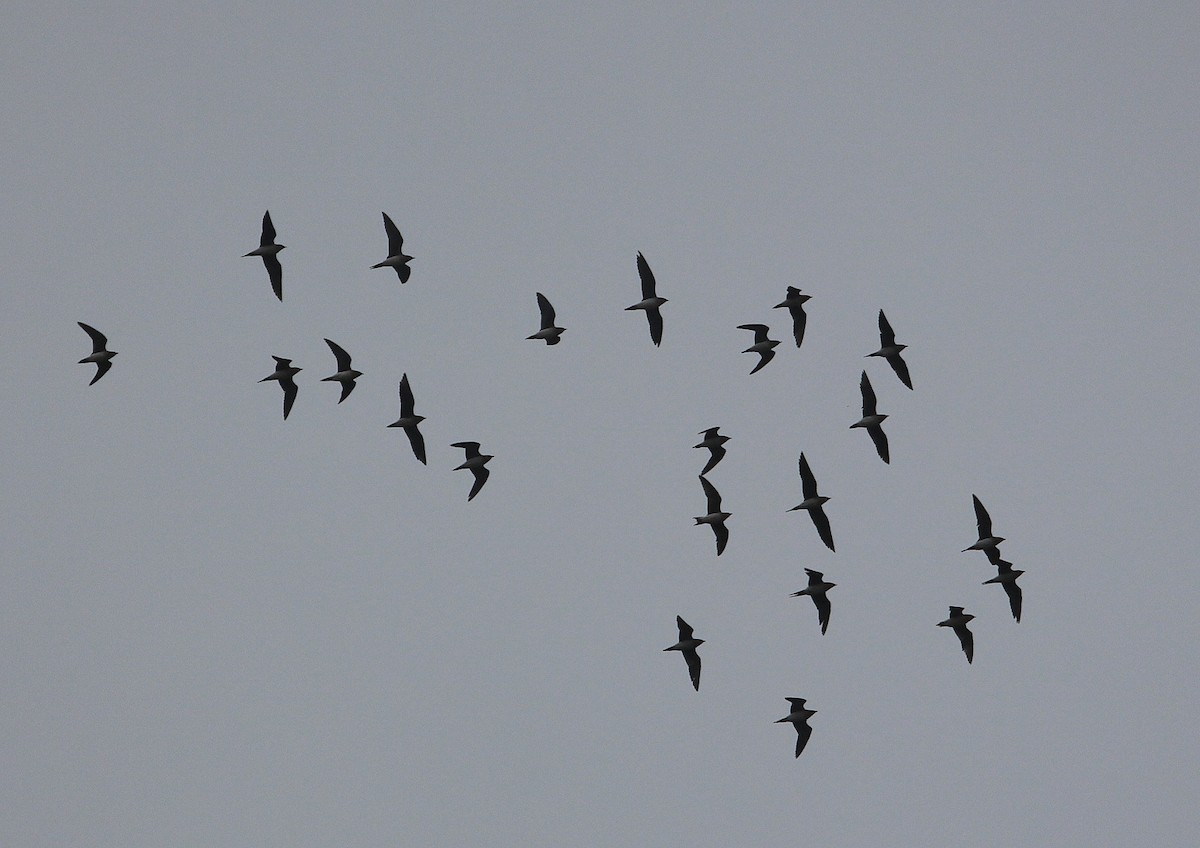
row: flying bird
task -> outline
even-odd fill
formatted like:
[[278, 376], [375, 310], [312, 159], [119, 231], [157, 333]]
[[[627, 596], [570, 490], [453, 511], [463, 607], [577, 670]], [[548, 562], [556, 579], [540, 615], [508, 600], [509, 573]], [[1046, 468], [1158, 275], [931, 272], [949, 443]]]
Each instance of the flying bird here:
[[880, 310], [878, 320], [881, 343], [880, 349], [867, 355], [870, 356], [883, 357], [891, 366], [903, 384], [911, 390], [913, 388], [907, 366], [900, 353], [908, 346], [901, 344], [896, 344], [895, 335], [883, 311]]
[[322, 379], [322, 381], [333, 381], [341, 383], [341, 393], [338, 403], [344, 401], [355, 387], [357, 377], [362, 376], [362, 372], [355, 370], [351, 367], [351, 357], [346, 351], [327, 337], [325, 341], [335, 356], [337, 363], [337, 372], [331, 376]]
[[1000, 559], [999, 545], [1005, 538], [993, 535], [991, 518], [986, 509], [976, 495], [972, 495], [977, 522], [978, 540], [963, 551], [979, 550], [984, 551], [991, 563], [995, 565], [999, 565]]
[[475, 480], [467, 499], [469, 503], [478, 493], [489, 478], [489, 472], [485, 465], [494, 456], [479, 453], [480, 443], [476, 442], [457, 442], [450, 446], [465, 449], [465, 461], [453, 470], [470, 469], [474, 475]]
[[804, 336], [806, 325], [806, 314], [803, 307], [804, 303], [812, 297], [801, 293], [800, 289], [792, 286], [787, 286], [787, 297], [773, 308], [787, 308], [793, 320], [793, 332], [797, 349], [801, 346]]
[[938, 623], [938, 627], [951, 627], [958, 637], [969, 664], [973, 662], [973, 634], [966, 626], [975, 616], [964, 613], [964, 607], [949, 606], [949, 617], [945, 620]]
[[286, 246], [275, 243], [276, 231], [268, 211], [264, 213], [260, 246], [243, 257], [260, 256], [268, 273], [273, 290], [279, 300], [282, 301], [282, 269], [277, 255]]
[[681, 617], [677, 616], [677, 622], [679, 633], [679, 641], [674, 645], [664, 649], [664, 651], [681, 651], [686, 661], [691, 681], [695, 690], [698, 691], [699, 687], [701, 670], [701, 661], [696, 649], [706, 641], [693, 637], [693, 628], [686, 623]]
[[807, 510], [822, 540], [831, 551], [835, 550], [829, 523], [823, 509], [823, 504], [827, 502], [830, 498], [818, 495], [816, 481], [802, 452], [799, 459], [799, 474], [801, 478], [804, 500], [788, 511]]
[[707, 514], [695, 518], [696, 525], [707, 524], [712, 528], [716, 539], [717, 556], [721, 555], [728, 541], [729, 533], [724, 521], [732, 515], [721, 510], [721, 496], [715, 487], [703, 476], [699, 477], [707, 499]]
[[880, 425], [888, 416], [877, 412], [876, 405], [876, 396], [864, 369], [861, 376], [860, 387], [862, 398], [862, 418], [857, 422], [851, 425], [851, 429], [858, 428], [865, 428], [871, 437], [880, 458], [886, 463], [890, 463], [887, 437]]
[[797, 742], [795, 752], [795, 758], [799, 757], [803, 751], [811, 735], [812, 729], [807, 720], [818, 712], [805, 708], [806, 699], [800, 698], [785, 698], [791, 705], [791, 710], [787, 716], [776, 721], [775, 723], [792, 723], [797, 733]]
[[526, 339], [531, 340], [544, 340], [547, 345], [554, 345], [559, 343], [561, 335], [566, 329], [555, 326], [556, 313], [553, 306], [545, 295], [539, 292], [535, 294], [540, 310], [541, 320], [540, 329]]
[[403, 253], [403, 237], [391, 218], [384, 212], [382, 214], [389, 245], [387, 258], [381, 262], [372, 266], [372, 270], [391, 266], [396, 272], [402, 285], [410, 279], [411, 269], [408, 263], [414, 258]]
[[[398, 427], [404, 429], [412, 447], [414, 455], [422, 464], [426, 464], [426, 451], [423, 437], [418, 428], [419, 423], [424, 420], [424, 416], [416, 415], [414, 411], [414, 399], [406, 373], [402, 377], [399, 386], [400, 410], [400, 418], [387, 427]], [[488, 474], [484, 468], [484, 478]]]
[[700, 449], [707, 448], [710, 452], [710, 456], [705, 466], [701, 472], [701, 476], [705, 475], [715, 467], [726, 454], [726, 450], [723, 446], [731, 437], [718, 434], [720, 427], [713, 427], [699, 433], [706, 438], [696, 445], [692, 449]]
[[626, 308], [626, 311], [635, 310], [644, 310], [648, 320], [651, 338], [655, 346], [659, 346], [662, 338], [663, 325], [660, 307], [668, 300], [656, 295], [656, 282], [653, 274], [640, 251], [637, 255], [637, 267], [641, 281], [642, 295], [642, 300], [635, 304]]
[[998, 583], [1002, 586], [1009, 600], [1010, 609], [1015, 621], [1020, 623], [1022, 602], [1022, 590], [1017, 584], [1017, 578], [1026, 572], [1012, 568], [1012, 563], [999, 558], [996, 563], [998, 570], [997, 576], [986, 581], [983, 585]]
[[111, 367], [111, 360], [116, 356], [118, 352], [107, 350], [107, 337], [96, 329], [82, 322], [76, 322], [90, 336], [93, 346], [93, 352], [88, 356], [80, 360], [79, 364], [95, 363], [98, 369], [88, 385], [93, 385], [106, 374]]
[[749, 374], [754, 374], [775, 357], [774, 348], [781, 343], [767, 337], [769, 329], [765, 324], [748, 324], [739, 325], [739, 329], [754, 331], [755, 340], [753, 344], [742, 353], [757, 353], [761, 358]]
[[278, 381], [283, 393], [283, 416], [286, 421], [296, 397], [298, 389], [293, 377], [302, 369], [291, 365], [292, 360], [284, 358], [272, 356], [276, 363], [276, 370], [258, 382]]
[[831, 606], [826, 593], [830, 589], [838, 585], [824, 580], [823, 572], [821, 572], [806, 568], [805, 570], [808, 575], [808, 585], [803, 589], [793, 593], [790, 597], [798, 597], [806, 595], [811, 597], [817, 609], [822, 635], [826, 633], [831, 611]]

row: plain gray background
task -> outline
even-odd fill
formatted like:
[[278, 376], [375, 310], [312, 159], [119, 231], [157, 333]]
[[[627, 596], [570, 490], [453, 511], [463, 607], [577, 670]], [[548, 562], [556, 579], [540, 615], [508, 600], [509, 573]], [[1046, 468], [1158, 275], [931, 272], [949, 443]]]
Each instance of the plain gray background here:
[[[0, 33], [3, 464], [0, 612], [0, 842], [8, 846], [749, 845], [1186, 845], [1197, 832], [1196, 500], [1198, 15], [1193, 3], [694, 5], [296, 3], [281, 6], [10, 3]], [[986, 503], [1025, 588], [1025, 621], [1015, 624], [983, 554], [959, 552], [975, 538], [972, 492]], [[703, 513], [697, 431], [717, 424], [734, 439], [712, 477], [732, 514], [728, 551], [717, 560]], [[798, 504], [801, 449], [817, 475], [839, 549], [827, 552]], [[862, 367], [874, 380], [894, 459], [885, 467], [856, 421]], [[663, 347], [650, 345], [633, 262], [643, 251], [667, 299]], [[392, 422], [400, 374], [408, 372], [430, 450], [424, 468]], [[286, 300], [276, 302], [254, 249], [264, 208], [278, 227]], [[905, 343], [915, 392], [874, 359], [880, 307]], [[414, 258], [410, 284], [369, 266], [387, 255], [380, 210], [394, 217]], [[679, 613], [707, 640], [699, 694], [671, 645]], [[456, 440], [477, 440], [495, 457], [488, 485], [471, 504]], [[807, 598], [792, 599], [809, 566], [837, 583], [826, 637]], [[76, 320], [101, 328], [119, 354], [107, 377], [89, 389], [88, 342]], [[808, 338], [797, 352], [779, 301], [790, 283], [810, 293]], [[365, 375], [341, 407], [324, 336], [343, 344]], [[745, 322], [766, 322], [787, 345], [753, 378]], [[523, 339], [537, 328], [536, 290], [548, 294], [568, 332], [556, 348]], [[976, 614], [974, 666], [938, 622], [952, 603]], [[785, 696], [819, 710], [807, 752], [795, 761]], [[271, 354], [303, 366], [295, 409], [284, 423]]]

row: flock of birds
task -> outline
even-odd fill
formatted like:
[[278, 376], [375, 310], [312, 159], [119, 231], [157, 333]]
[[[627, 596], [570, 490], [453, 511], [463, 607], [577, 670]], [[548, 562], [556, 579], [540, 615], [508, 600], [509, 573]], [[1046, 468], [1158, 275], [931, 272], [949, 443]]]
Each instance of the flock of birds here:
[[[708, 525], [714, 533], [717, 557], [724, 552], [730, 535], [725, 522], [732, 514], [722, 510], [722, 497], [707, 475], [724, 459], [729, 438], [714, 427], [701, 431], [702, 440], [693, 448], [709, 450], [709, 458], [698, 476], [707, 501], [707, 514], [695, 517], [696, 526]], [[1022, 594], [1016, 580], [1024, 573], [1001, 557], [999, 547], [1005, 539], [993, 533], [990, 515], [977, 496], [972, 495], [978, 538], [965, 551], [983, 551], [998, 573], [983, 584], [999, 584], [1007, 595], [1013, 620], [1020, 622]], [[803, 452], [798, 459], [803, 500], [789, 511], [807, 511], [820, 539], [832, 552], [835, 548], [830, 523], [823, 506], [831, 499], [819, 494], [816, 479]], [[661, 308], [668, 300], [657, 294], [655, 277], [642, 253], [637, 253], [636, 264], [641, 283], [642, 299], [625, 310], [645, 312], [653, 345], [661, 345], [663, 330]], [[862, 417], [849, 428], [866, 430], [882, 462], [890, 463], [888, 441], [881, 424], [889, 416], [878, 411], [876, 396], [865, 369], [860, 378]], [[386, 426], [404, 429], [416, 460], [427, 464], [425, 443], [418, 426], [425, 418], [415, 413], [414, 398], [407, 374], [402, 375], [399, 386], [400, 418]], [[244, 256], [262, 258], [275, 296], [282, 302], [282, 267], [278, 256], [285, 246], [279, 243], [269, 211], [264, 214], [259, 247]], [[907, 346], [899, 343], [882, 309], [878, 317], [880, 348], [866, 356], [884, 358], [907, 389], [914, 388], [902, 353]], [[403, 253], [403, 235], [385, 212], [382, 219], [388, 240], [388, 256], [371, 268], [394, 268], [401, 284], [410, 280], [412, 256]], [[697, 649], [706, 641], [695, 637], [693, 628], [677, 615], [678, 641], [663, 651], [678, 651], [684, 656], [693, 688], [699, 690], [702, 663]], [[831, 610], [828, 592], [838, 584], [827, 581], [822, 572], [805, 568], [809, 584], [790, 596], [811, 598], [816, 608], [822, 635], [827, 631]], [[488, 480], [491, 455], [482, 453], [480, 442], [464, 441], [450, 445], [465, 450], [465, 461], [453, 470], [470, 470], [475, 478], [466, 500], [474, 500]], [[77, 322], [92, 340], [92, 353], [80, 360], [80, 364], [96, 364], [96, 372], [88, 385], [95, 385], [111, 368], [116, 352], [109, 350], [107, 336], [88, 324]], [[321, 380], [340, 383], [339, 405], [349, 397], [362, 373], [352, 367], [352, 357], [334, 341], [325, 339], [336, 361], [336, 373]], [[283, 416], [286, 421], [299, 391], [294, 377], [302, 370], [286, 358], [275, 356], [276, 369], [258, 382], [277, 381], [283, 393]], [[790, 713], [775, 723], [791, 723], [797, 732], [796, 758], [803, 752], [812, 731], [808, 721], [817, 711], [806, 708], [806, 698], [788, 698]], [[975, 617], [960, 606], [949, 606], [949, 616], [936, 625], [953, 629], [969, 664], [973, 661], [974, 639], [968, 624]], [[788, 285], [785, 299], [773, 308], [786, 308], [790, 314], [796, 348], [802, 346], [807, 320], [804, 305], [811, 297]], [[754, 333], [754, 343], [743, 352], [757, 354], [759, 358], [750, 373], [756, 373], [773, 360], [779, 341], [770, 339], [767, 324], [744, 324], [737, 327]], [[527, 339], [558, 345], [565, 329], [556, 325], [556, 312], [545, 294], [537, 293], [541, 327]]]

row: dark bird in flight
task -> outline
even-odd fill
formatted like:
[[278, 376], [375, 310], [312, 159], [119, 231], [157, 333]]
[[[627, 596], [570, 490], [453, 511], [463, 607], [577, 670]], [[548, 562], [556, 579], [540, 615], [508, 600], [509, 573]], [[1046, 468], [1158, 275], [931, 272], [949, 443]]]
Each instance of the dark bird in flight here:
[[272, 356], [276, 363], [276, 370], [258, 382], [278, 381], [283, 393], [283, 416], [286, 421], [297, 395], [298, 389], [293, 377], [303, 369], [291, 365], [292, 360], [284, 358]]
[[[402, 377], [399, 386], [400, 410], [400, 418], [387, 427], [398, 427], [404, 429], [412, 447], [414, 455], [422, 464], [426, 464], [426, 451], [423, 437], [418, 428], [419, 423], [424, 420], [424, 416], [416, 415], [414, 411], [414, 403], [413, 396], [406, 373]], [[484, 478], [488, 474], [484, 469]]]
[[408, 263], [414, 258], [403, 253], [403, 237], [391, 218], [386, 213], [382, 213], [386, 233], [388, 237], [389, 245], [387, 258], [381, 262], [372, 266], [372, 270], [391, 266], [396, 272], [402, 285], [410, 279], [411, 269]]
[[696, 525], [706, 524], [711, 527], [715, 535], [717, 555], [720, 556], [726, 546], [730, 535], [724, 521], [732, 515], [721, 510], [721, 496], [715, 487], [703, 476], [699, 477], [707, 499], [707, 514], [695, 518]]
[[775, 340], [770, 340], [767, 336], [769, 329], [765, 324], [747, 324], [738, 326], [738, 328], [752, 331], [755, 336], [755, 342], [742, 353], [757, 353], [760, 357], [759, 362], [755, 365], [750, 374], [756, 373], [775, 357], [775, 353], [773, 349], [781, 343]]
[[787, 308], [792, 318], [794, 338], [797, 348], [801, 347], [806, 327], [806, 314], [803, 307], [804, 303], [812, 297], [802, 293], [798, 287], [787, 286], [787, 297], [773, 308]]
[[695, 445], [693, 449], [700, 449], [707, 448], [710, 452], [710, 456], [705, 466], [701, 472], [701, 476], [705, 475], [715, 467], [725, 455], [726, 451], [723, 445], [730, 440], [730, 437], [719, 434], [719, 427], [713, 427], [699, 433], [705, 437], [699, 444]]
[[474, 475], [475, 480], [467, 498], [468, 502], [477, 495], [489, 477], [489, 472], [485, 465], [494, 456], [479, 453], [480, 443], [476, 442], [457, 442], [450, 446], [465, 449], [465, 461], [453, 470], [470, 469]]
[[648, 320], [651, 338], [655, 346], [659, 346], [662, 338], [663, 325], [660, 307], [668, 300], [656, 295], [656, 282], [653, 274], [640, 251], [637, 255], [637, 267], [641, 281], [642, 300], [635, 304], [626, 308], [626, 311], [635, 310], [644, 310]]
[[829, 523], [823, 509], [823, 504], [827, 502], [830, 498], [818, 494], [816, 481], [802, 452], [799, 459], [799, 474], [801, 478], [804, 500], [788, 511], [807, 510], [822, 540], [831, 551], [835, 550]]
[[677, 616], [677, 622], [679, 633], [679, 641], [674, 645], [664, 649], [664, 651], [681, 651], [686, 661], [691, 681], [695, 690], [698, 691], [699, 687], [701, 670], [701, 661], [696, 649], [706, 640], [694, 638], [693, 633], [693, 628], [686, 623], [681, 617]]
[[553, 306], [543, 293], [537, 292], [536, 296], [540, 311], [541, 319], [540, 329], [536, 333], [526, 338], [530, 340], [544, 340], [547, 345], [554, 345], [559, 343], [561, 335], [566, 329], [555, 326], [556, 314]]
[[906, 345], [896, 343], [894, 333], [883, 311], [880, 310], [878, 320], [881, 343], [880, 349], [867, 355], [885, 358], [904, 385], [911, 390], [913, 388], [907, 366], [900, 353], [906, 349]]
[[889, 416], [877, 412], [875, 394], [864, 369], [861, 376], [860, 387], [862, 398], [862, 418], [857, 422], [851, 425], [851, 429], [858, 428], [865, 428], [871, 437], [880, 458], [886, 463], [890, 463], [887, 437], [880, 425]]
[[999, 565], [1000, 559], [999, 544], [1004, 541], [1004, 537], [993, 535], [991, 518], [986, 509], [976, 495], [972, 495], [977, 522], [978, 540], [962, 552], [977, 550], [984, 551], [991, 563], [995, 565]]
[[822, 635], [826, 633], [831, 611], [831, 606], [826, 592], [837, 585], [824, 579], [822, 572], [806, 568], [805, 570], [808, 575], [808, 585], [803, 589], [793, 593], [790, 597], [797, 597], [807, 595], [811, 597], [817, 609]]
[[105, 335], [94, 328], [82, 322], [76, 322], [90, 336], [93, 346], [93, 352], [88, 356], [80, 360], [79, 364], [95, 363], [98, 369], [88, 385], [93, 385], [106, 374], [111, 367], [111, 360], [116, 356], [118, 352], [107, 350], [107, 339]]
[[333, 375], [322, 379], [322, 381], [332, 381], [341, 383], [341, 393], [338, 403], [344, 401], [355, 387], [357, 377], [362, 376], [362, 372], [356, 370], [351, 367], [351, 357], [346, 351], [327, 337], [325, 341], [335, 356], [337, 363], [337, 372]]
[[811, 735], [812, 729], [807, 720], [818, 712], [805, 708], [806, 699], [800, 698], [785, 698], [791, 705], [791, 712], [774, 723], [792, 723], [797, 733], [797, 742], [795, 752], [795, 758], [799, 757], [803, 751]]
[[1012, 563], [999, 558], [996, 563], [998, 570], [997, 576], [984, 582], [984, 585], [998, 583], [1002, 586], [1009, 600], [1010, 609], [1015, 621], [1020, 623], [1022, 602], [1022, 590], [1017, 584], [1017, 578], [1026, 572], [1012, 568]]
[[964, 607], [949, 606], [949, 617], [945, 620], [938, 623], [938, 627], [951, 627], [958, 637], [969, 664], [973, 662], [973, 633], [967, 628], [967, 624], [975, 617], [964, 613]]
[[268, 210], [263, 218], [260, 246], [243, 257], [260, 256], [268, 273], [273, 290], [279, 300], [282, 301], [282, 270], [277, 254], [286, 246], [275, 243], [276, 232]]

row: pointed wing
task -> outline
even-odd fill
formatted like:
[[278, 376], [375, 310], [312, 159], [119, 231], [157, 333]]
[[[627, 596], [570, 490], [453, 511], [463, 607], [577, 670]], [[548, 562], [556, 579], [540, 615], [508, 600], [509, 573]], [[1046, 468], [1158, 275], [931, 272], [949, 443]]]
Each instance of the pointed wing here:
[[806, 326], [806, 313], [802, 304], [789, 306], [789, 312], [793, 320], [793, 332], [795, 341], [797, 348], [800, 348], [804, 337]]
[[260, 242], [260, 246], [273, 245], [276, 239], [276, 231], [272, 221], [269, 210], [265, 212], [262, 225], [262, 232]]
[[826, 593], [815, 593], [811, 596], [818, 612], [818, 616], [822, 634], [825, 634], [828, 626], [831, 610], [831, 605]]
[[353, 380], [341, 381], [341, 394], [338, 402], [339, 404], [345, 400], [353, 390], [357, 381]]
[[693, 628], [684, 621], [681, 616], [677, 616], [677, 623], [679, 634], [679, 641], [681, 642], [693, 639]]
[[811, 726], [805, 721], [798, 721], [793, 723], [797, 733], [797, 740], [795, 752], [795, 757], [798, 758], [806, 747], [812, 732]]
[[865, 417], [877, 414], [876, 403], [876, 396], [871, 385], [867, 374], [864, 369], [860, 381], [860, 388], [862, 396], [863, 410], [863, 417]]
[[723, 552], [728, 542], [729, 536], [729, 532], [727, 527], [724, 522], [711, 525], [716, 538], [716, 555], [720, 556]]
[[452, 447], [456, 447], [464, 449], [467, 460], [480, 456], [480, 443], [476, 442], [458, 442], [451, 445]]
[[966, 625], [960, 625], [953, 628], [955, 632], [958, 636], [964, 653], [970, 665], [973, 661], [973, 635]]
[[484, 466], [479, 466], [471, 469], [475, 477], [475, 481], [468, 496], [468, 501], [472, 500], [479, 492], [489, 477], [489, 470]]
[[556, 315], [554, 308], [546, 296], [538, 291], [536, 296], [540, 311], [541, 317], [541, 329], [547, 329], [554, 326]]
[[389, 245], [388, 252], [389, 257], [402, 255], [403, 251], [403, 238], [400, 232], [388, 214], [385, 212], [382, 214]]
[[824, 543], [831, 551], [835, 550], [829, 522], [825, 514], [822, 506], [816, 506], [808, 510], [813, 523], [817, 530], [820, 537]]
[[987, 538], [992, 536], [992, 524], [989, 514], [977, 496], [973, 495], [973, 500], [974, 508], [977, 519], [978, 538], [982, 539]]
[[706, 495], [708, 514], [721, 512], [721, 496], [713, 484], [702, 476], [699, 478]]
[[890, 347], [895, 345], [895, 335], [882, 309], [880, 309], [878, 321], [882, 348]]
[[750, 373], [753, 374], [760, 370], [775, 357], [775, 350], [765, 350], [759, 352], [760, 359]]
[[405, 418], [412, 417], [414, 413], [414, 400], [410, 385], [406, 373], [403, 373], [399, 386], [400, 410], [400, 417]]
[[888, 444], [887, 437], [880, 425], [873, 425], [867, 428], [879, 456], [886, 463], [890, 463]]
[[77, 322], [80, 327], [90, 336], [93, 344], [93, 353], [97, 353], [106, 350], [107, 343], [107, 339], [105, 335], [89, 325], [82, 322]]
[[899, 353], [885, 357], [903, 384], [911, 390], [912, 388], [911, 378], [906, 363]]
[[642, 296], [643, 300], [656, 297], [656, 283], [655, 278], [648, 264], [641, 253], [637, 253], [637, 268], [641, 280]]
[[799, 473], [802, 483], [802, 491], [803, 495], [806, 500], [817, 496], [817, 485], [814, 477], [803, 453], [801, 453], [799, 460]]
[[273, 254], [263, 254], [262, 259], [265, 267], [268, 273], [272, 288], [278, 299], [282, 302], [282, 269], [277, 255]]
[[753, 343], [757, 344], [767, 340], [767, 334], [769, 329], [766, 325], [760, 324], [748, 324], [744, 325], [739, 325], [738, 328], [753, 331], [755, 339]]
[[663, 333], [663, 322], [661, 313], [658, 307], [645, 310], [649, 325], [651, 338], [655, 346], [660, 346]]
[[417, 425], [413, 425], [404, 428], [413, 450], [415, 456], [422, 464], [426, 464], [426, 453], [424, 440], [422, 435], [419, 431]]
[[711, 453], [709, 459], [700, 475], [706, 474], [716, 466], [726, 454], [726, 450], [723, 446], [718, 445], [709, 447]]
[[95, 363], [97, 366], [97, 370], [95, 375], [89, 383], [89, 386], [94, 384], [106, 374], [112, 366], [111, 364], [111, 360], [100, 360]]
[[686, 661], [691, 681], [697, 692], [699, 688], [701, 669], [701, 661], [697, 651], [694, 649], [687, 649], [682, 652]]
[[1010, 606], [1010, 610], [1015, 621], [1019, 623], [1021, 618], [1022, 596], [1022, 591], [1017, 582], [1013, 580], [1002, 583], [1005, 592], [1008, 597]]
[[325, 340], [331, 351], [335, 356], [337, 364], [337, 368], [339, 372], [351, 370], [351, 357], [344, 349], [330, 339], [326, 338]]
[[298, 392], [298, 388], [292, 377], [286, 377], [279, 381], [282, 388], [284, 396], [283, 403], [283, 416], [286, 421], [296, 398]]

